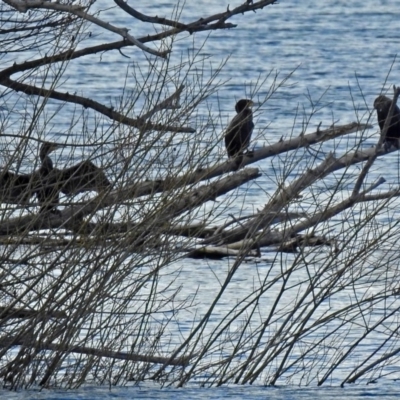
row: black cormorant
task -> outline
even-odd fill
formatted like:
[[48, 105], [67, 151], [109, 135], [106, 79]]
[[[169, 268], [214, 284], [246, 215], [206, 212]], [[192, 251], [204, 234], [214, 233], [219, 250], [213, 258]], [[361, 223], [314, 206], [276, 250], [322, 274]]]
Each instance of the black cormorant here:
[[22, 204], [27, 203], [34, 193], [33, 190], [33, 185], [34, 185], [31, 174], [17, 174], [12, 172], [8, 170], [4, 170], [0, 172], [0, 203], [18, 204]]
[[41, 165], [39, 169], [30, 174], [20, 174], [14, 173], [8, 170], [4, 170], [0, 172], [0, 202], [15, 204], [27, 204], [29, 200], [35, 193], [38, 198], [42, 211], [51, 210], [58, 204], [58, 196], [52, 196], [54, 189], [48, 186], [46, 177], [53, 169], [52, 161], [48, 155], [59, 146], [51, 142], [46, 142], [41, 146], [40, 153]]
[[[384, 137], [384, 142], [389, 145], [393, 145], [397, 148], [399, 148], [400, 130], [400, 108], [396, 105], [394, 109], [390, 124], [385, 139]], [[377, 111], [377, 117], [379, 126], [382, 134], [382, 132], [390, 107], [392, 100], [386, 96], [380, 95], [375, 99], [374, 103], [374, 107]]]
[[59, 193], [61, 192], [67, 195], [75, 195], [87, 191], [100, 191], [110, 186], [110, 182], [103, 171], [88, 160], [83, 161], [71, 167], [63, 169], [53, 168], [53, 163], [49, 156], [51, 152], [61, 146], [57, 144], [47, 142], [42, 145], [40, 155], [42, 163], [40, 170], [40, 174], [42, 178], [42, 189], [37, 194], [42, 211], [50, 211], [54, 212], [59, 202]]
[[52, 178], [51, 174], [54, 170], [52, 161], [48, 154], [62, 146], [58, 144], [50, 142], [44, 142], [41, 146], [39, 155], [41, 161], [41, 165], [39, 169], [39, 182], [38, 184], [39, 188], [36, 192], [40, 207], [40, 212], [51, 212], [55, 213], [60, 212], [56, 209], [59, 203], [59, 188], [57, 180]]
[[110, 182], [103, 171], [88, 160], [83, 161], [71, 167], [63, 169], [54, 168], [49, 154], [56, 149], [64, 146], [56, 143], [44, 142], [41, 147], [39, 153], [41, 164], [39, 169], [30, 174], [17, 174], [7, 170], [0, 171], [0, 202], [15, 204], [22, 204], [27, 203], [32, 195], [36, 194], [40, 207], [40, 212], [47, 212], [58, 213], [57, 207], [59, 203], [59, 194], [61, 192], [67, 195], [73, 195], [87, 191], [100, 191], [110, 186]]
[[251, 107], [255, 104], [250, 99], [241, 99], [236, 103], [235, 108], [237, 115], [232, 120], [227, 129], [225, 136], [225, 144], [229, 158], [238, 156], [239, 155], [243, 155], [243, 152], [248, 148], [254, 126]]
[[73, 195], [87, 191], [94, 191], [98, 192], [105, 189], [111, 185], [103, 170], [95, 165], [90, 160], [85, 160], [71, 167], [60, 170], [58, 169], [54, 169], [54, 174], [62, 192], [67, 195]]
[[81, 162], [71, 167], [63, 169], [53, 168], [53, 163], [48, 155], [54, 150], [61, 146], [56, 144], [46, 142], [41, 149], [40, 155], [42, 162], [40, 173], [42, 180], [41, 184], [42, 188], [37, 194], [42, 211], [50, 211], [55, 212], [57, 206], [59, 202], [59, 193], [61, 192], [69, 196], [88, 191], [100, 191], [111, 185], [103, 170], [94, 165], [91, 161], [87, 160]]

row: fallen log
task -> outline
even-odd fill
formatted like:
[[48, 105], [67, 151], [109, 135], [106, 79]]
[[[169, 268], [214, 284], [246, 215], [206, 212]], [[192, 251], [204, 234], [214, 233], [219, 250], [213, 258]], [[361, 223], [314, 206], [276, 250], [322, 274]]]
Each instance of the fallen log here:
[[[237, 257], [243, 253], [239, 250], [232, 249], [226, 246], [221, 246], [219, 247], [215, 246], [204, 246], [190, 251], [184, 256], [188, 258], [199, 259], [209, 258], [207, 259], [221, 259], [227, 257]], [[246, 256], [253, 257], [260, 257], [261, 253], [257, 250], [252, 250], [247, 252]]]
[[30, 309], [22, 308], [11, 308], [2, 306], [0, 309], [0, 320], [7, 318], [15, 318], [22, 319], [35, 317], [39, 316], [42, 318], [67, 318], [67, 314], [63, 311], [46, 311]]
[[93, 348], [82, 346], [69, 345], [61, 343], [53, 343], [37, 342], [19, 338], [10, 337], [8, 338], [0, 338], [0, 347], [23, 346], [40, 350], [48, 350], [60, 352], [71, 353], [84, 354], [93, 356], [110, 358], [122, 360], [127, 360], [137, 362], [144, 362], [180, 366], [185, 366], [189, 364], [190, 360], [195, 355], [188, 356], [184, 356], [173, 359], [168, 357], [164, 357], [149, 355], [143, 355], [132, 353], [122, 352], [100, 349]]
[[[280, 213], [282, 209], [288, 205], [293, 200], [297, 198], [302, 191], [317, 181], [322, 179], [333, 172], [361, 162], [366, 161], [375, 156], [379, 157], [398, 150], [393, 147], [389, 149], [372, 147], [370, 149], [360, 150], [346, 154], [344, 156], [337, 158], [330, 153], [322, 163], [313, 169], [309, 169], [301, 176], [276, 192], [262, 210], [256, 217], [249, 221], [232, 230], [218, 233], [218, 234], [204, 240], [203, 244], [212, 244], [219, 245], [236, 243], [251, 237], [255, 236], [257, 232], [268, 228], [272, 223], [274, 216]], [[235, 245], [235, 249], [239, 245]]]
[[[134, 232], [138, 225], [135, 223], [91, 223], [86, 221], [82, 224], [82, 218], [99, 210], [105, 207], [118, 204], [122, 201], [118, 193], [112, 194], [101, 197], [101, 195], [82, 204], [67, 207], [59, 214], [42, 214], [28, 215], [9, 219], [0, 224], [0, 235], [4, 236], [14, 235], [42, 229], [65, 229], [87, 235], [95, 232], [101, 234], [110, 234], [130, 232]], [[172, 219], [184, 212], [216, 198], [260, 176], [258, 168], [249, 168], [237, 172], [233, 174], [210, 183], [194, 188], [183, 195], [176, 201], [168, 203], [146, 224], [150, 225], [155, 222], [160, 228], [162, 223], [169, 222], [164, 230], [168, 233], [168, 227]], [[143, 229], [139, 234], [143, 237]], [[139, 225], [143, 227], [143, 221]]]

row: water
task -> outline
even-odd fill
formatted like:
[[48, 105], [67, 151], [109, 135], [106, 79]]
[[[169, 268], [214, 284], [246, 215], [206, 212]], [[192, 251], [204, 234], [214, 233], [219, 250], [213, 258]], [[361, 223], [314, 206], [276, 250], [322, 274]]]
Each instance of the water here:
[[[235, 100], [251, 95], [257, 86], [259, 101], [267, 95], [277, 72], [279, 81], [292, 74], [285, 84], [256, 112], [255, 147], [268, 145], [292, 133], [296, 136], [302, 131], [304, 121], [315, 106], [315, 114], [305, 131], [312, 132], [322, 120], [321, 130], [331, 125], [349, 123], [359, 118], [365, 120], [372, 111], [373, 100], [383, 88], [391, 93], [391, 85], [399, 83], [399, 63], [395, 60], [399, 45], [398, 26], [400, 10], [396, 1], [313, 1], [303, 2], [288, 0], [249, 14], [236, 16], [230, 21], [239, 25], [235, 29], [215, 32], [205, 41], [208, 33], [183, 34], [184, 39], [177, 42], [171, 57], [171, 64], [179, 64], [181, 55], [191, 55], [197, 50], [206, 60], [205, 67], [217, 69], [222, 59], [229, 58], [219, 77], [223, 85], [198, 107], [198, 119], [189, 122], [196, 127], [208, 120], [209, 110], [216, 115], [220, 109], [222, 117], [213, 121], [216, 131], [220, 133], [232, 117]], [[264, 387], [264, 378], [257, 379], [254, 386], [226, 386], [210, 389], [188, 388], [178, 389], [151, 387], [105, 389], [89, 387], [70, 392], [54, 391], [5, 393], [11, 399], [120, 398], [249, 398], [298, 399], [318, 396], [322, 398], [397, 397], [397, 384], [391, 380], [400, 376], [397, 359], [387, 368], [388, 380], [375, 386], [365, 386], [373, 376], [361, 381], [360, 386], [338, 387], [365, 352], [369, 353], [380, 345], [385, 346], [385, 336], [377, 333], [366, 339], [355, 354], [325, 384], [334, 387], [315, 388], [317, 381], [302, 370], [288, 369], [288, 378], [278, 381], [279, 388]], [[182, 288], [176, 301], [190, 298], [198, 290], [195, 307], [171, 319], [167, 341], [172, 349], [188, 335], [194, 322], [206, 313], [214, 296], [219, 290], [234, 259], [221, 261], [184, 260], [164, 270], [161, 282], [166, 286], [170, 283]], [[125, 49], [124, 54], [131, 58], [125, 58], [115, 51], [108, 54], [99, 54], [71, 63], [63, 89], [72, 92], [81, 87], [83, 94], [108, 104], [116, 104], [127, 79], [129, 90], [135, 91], [132, 69], [146, 66], [146, 58], [136, 49]], [[206, 339], [218, 335], [217, 327], [224, 315], [235, 306], [240, 310], [240, 302], [252, 293], [271, 271], [271, 265], [292, 265], [297, 255], [276, 256], [265, 251], [260, 261], [248, 260], [239, 269], [213, 312], [208, 325]], [[238, 190], [239, 196], [232, 205], [231, 212], [253, 212], [262, 207], [276, 188], [276, 178], [283, 173], [277, 159], [285, 160], [285, 155], [260, 162], [257, 166], [263, 174], [261, 178]], [[311, 323], [332, 309], [375, 291], [374, 283], [363, 282], [351, 293], [345, 292], [326, 300], [311, 319]], [[385, 188], [399, 183], [398, 154], [394, 152], [376, 161], [371, 172], [371, 182], [383, 173], [387, 181]], [[304, 286], [301, 282], [305, 278], [303, 270], [294, 274], [292, 287], [280, 304], [276, 319], [269, 332], [271, 338], [283, 323], [286, 308], [301, 296]], [[190, 1], [182, 11], [182, 21], [187, 22], [206, 15], [223, 11], [227, 5], [205, 0]], [[69, 130], [74, 107], [66, 106], [62, 113], [56, 114], [52, 125], [45, 129], [45, 137], [64, 141]], [[153, 28], [142, 24], [132, 25], [126, 15], [112, 9], [105, 14], [108, 20], [121, 26], [129, 26], [133, 35], [138, 36], [153, 32]], [[356, 320], [348, 332], [339, 326], [332, 342], [336, 348], [345, 347], [357, 340], [362, 330]], [[265, 313], [252, 322], [252, 330], [257, 328], [271, 311], [271, 303], [279, 292], [279, 282], [266, 289], [259, 308]], [[168, 1], [140, 3], [140, 11], [147, 14], [170, 17], [174, 4]], [[335, 326], [327, 325], [308, 334], [294, 353], [312, 348], [325, 328], [334, 330]], [[352, 146], [345, 138], [323, 146], [321, 157], [332, 149], [339, 154]], [[364, 144], [367, 148], [378, 140], [377, 127], [373, 116], [374, 128], [367, 131]], [[381, 304], [377, 304], [375, 312], [367, 315], [372, 321], [385, 313]], [[320, 348], [304, 357], [304, 365], [311, 365]], [[397, 321], [395, 316], [387, 321], [388, 330], [397, 331]], [[337, 356], [333, 349], [326, 348], [324, 356], [330, 361]], [[237, 339], [238, 326], [233, 325], [229, 332], [233, 341]], [[76, 153], [76, 159], [92, 151], [89, 146]], [[142, 98], [135, 106], [134, 115], [139, 114], [144, 102]], [[95, 123], [89, 111], [88, 132], [92, 131]], [[101, 33], [95, 40], [101, 44], [110, 35]], [[228, 354], [232, 349], [228, 346], [217, 350], [217, 354]], [[392, 221], [396, 210], [393, 206], [388, 212], [387, 220]], [[375, 271], [370, 256], [371, 277], [376, 277], [380, 271]], [[210, 384], [214, 380], [206, 375], [197, 378]], [[55, 103], [49, 102], [49, 113], [58, 111]], [[322, 252], [313, 272], [318, 275], [318, 264], [326, 254]], [[301, 207], [311, 207], [313, 201], [305, 199]], [[111, 131], [111, 122], [106, 121], [102, 129]], [[221, 142], [214, 153], [223, 154], [223, 146]], [[96, 7], [105, 8], [107, 3], [98, 0]], [[289, 171], [289, 179], [294, 179], [298, 171]], [[324, 181], [327, 186], [335, 184], [331, 177]], [[311, 388], [300, 388], [291, 384], [311, 385]], [[348, 171], [350, 178], [357, 172], [357, 168]], [[332, 276], [338, 269], [338, 265], [332, 265]], [[80, 132], [81, 120], [73, 131]], [[63, 160], [67, 151], [57, 154]], [[364, 259], [359, 269], [366, 269]], [[13, 123], [17, 132], [18, 118]], [[96, 136], [89, 142], [96, 145]], [[24, 167], [27, 171], [31, 166], [27, 163]], [[244, 345], [243, 358], [248, 349]], [[351, 317], [351, 311], [342, 318]], [[230, 4], [231, 9], [240, 3]], [[115, 137], [110, 138], [111, 147]], [[215, 206], [206, 205], [205, 210]]]
[[393, 400], [398, 398], [398, 388], [396, 384], [392, 384], [384, 387], [378, 387], [370, 386], [362, 388], [355, 387], [337, 388], [318, 388], [268, 387], [240, 386], [205, 389], [192, 388], [158, 390], [153, 387], [115, 388], [110, 391], [104, 388], [92, 387], [82, 388], [78, 391], [64, 391], [58, 390], [51, 391], [15, 393], [11, 392], [0, 392], [9, 400], [71, 400], [78, 399], [82, 400], [103, 399], [122, 400], [135, 398], [136, 399], [169, 399], [173, 398], [178, 400], [189, 399], [222, 399], [240, 400], [245, 398], [251, 400], [266, 398], [274, 400], [306, 400], [317, 397], [324, 399], [340, 399], [344, 397], [349, 400], [353, 400], [363, 398], [381, 398], [387, 400]]

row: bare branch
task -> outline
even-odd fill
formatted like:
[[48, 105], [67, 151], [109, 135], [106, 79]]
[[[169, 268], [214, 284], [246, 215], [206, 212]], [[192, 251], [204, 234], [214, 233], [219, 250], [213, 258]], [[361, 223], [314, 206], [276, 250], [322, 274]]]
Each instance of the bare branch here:
[[30, 9], [45, 9], [70, 13], [95, 24], [109, 31], [116, 33], [132, 44], [140, 48], [144, 51], [160, 57], [165, 58], [170, 51], [159, 52], [148, 47], [128, 33], [128, 28], [118, 28], [107, 22], [105, 22], [85, 12], [81, 6], [75, 5], [67, 5], [56, 3], [50, 1], [34, 0], [35, 1], [27, 0], [28, 1], [20, 0], [3, 0], [8, 4], [21, 12], [25, 12]]
[[179, 100], [181, 95], [184, 88], [184, 85], [180, 85], [178, 89], [170, 96], [161, 102], [159, 103], [146, 113], [141, 115], [140, 117], [143, 121], [144, 120], [151, 118], [155, 113], [165, 109], [178, 109], [180, 108], [179, 104]]
[[130, 15], [137, 19], [141, 21], [155, 24], [159, 24], [169, 26], [183, 30], [188, 30], [188, 26], [177, 21], [170, 20], [165, 18], [154, 17], [150, 17], [143, 14], [139, 12], [130, 6], [129, 7], [128, 3], [122, 0], [114, 0], [115, 3], [123, 10]]
[[49, 90], [18, 82], [4, 77], [0, 82], [3, 85], [18, 92], [22, 92], [28, 95], [33, 95], [40, 96], [82, 105], [85, 108], [90, 108], [104, 115], [117, 122], [140, 129], [144, 131], [151, 130], [167, 132], [167, 131], [178, 132], [195, 133], [194, 129], [189, 127], [173, 126], [168, 126], [160, 124], [153, 124], [150, 122], [146, 122], [141, 119], [136, 119], [130, 118], [114, 110], [113, 108], [107, 107], [93, 100], [73, 94], [59, 92], [54, 90]]
[[71, 353], [84, 354], [99, 357], [104, 357], [122, 360], [128, 360], [138, 362], [143, 362], [164, 364], [173, 365], [179, 365], [184, 366], [188, 364], [193, 355], [188, 357], [180, 357], [173, 359], [170, 357], [160, 357], [149, 355], [143, 355], [132, 353], [118, 352], [107, 350], [101, 350], [94, 348], [79, 346], [48, 343], [41, 342], [41, 343], [29, 341], [27, 342], [17, 338], [10, 338], [4, 339], [0, 339], [0, 347], [7, 347], [11, 345], [16, 346], [28, 346], [40, 350], [44, 350], [61, 351], [67, 353]]

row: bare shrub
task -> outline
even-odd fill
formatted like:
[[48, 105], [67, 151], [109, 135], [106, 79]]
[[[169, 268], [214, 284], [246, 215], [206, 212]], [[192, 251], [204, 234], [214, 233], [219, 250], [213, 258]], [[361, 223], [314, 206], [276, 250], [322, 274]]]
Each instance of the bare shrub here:
[[[368, 121], [311, 130], [317, 106], [310, 101], [310, 111], [303, 114], [303, 130], [242, 156], [239, 164], [221, 151], [220, 112], [212, 109], [207, 99], [225, 85], [218, 75], [229, 59], [213, 68], [201, 50], [205, 35], [195, 34], [196, 49], [173, 57], [170, 52], [196, 33], [234, 27], [229, 18], [274, 4], [274, 0], [249, 2], [215, 15], [195, 16], [190, 24], [179, 23], [180, 8], [169, 19], [141, 14], [126, 2], [115, 0], [113, 7], [144, 30], [154, 25], [157, 32], [138, 37], [109, 18], [108, 9], [102, 10], [94, 1], [58, 2], [3, 0], [1, 7], [1, 131], [2, 197], [0, 229], [0, 377], [12, 388], [34, 385], [75, 387], [88, 381], [115, 385], [148, 379], [179, 385], [198, 379], [205, 385], [260, 382], [274, 384], [281, 380], [323, 384], [334, 376], [335, 371], [345, 365], [349, 372], [343, 383], [376, 378], [397, 360], [397, 297], [398, 257], [395, 250], [399, 231], [395, 221], [398, 186], [379, 191], [384, 179], [371, 181], [369, 172], [377, 158], [397, 150], [379, 141], [375, 147], [363, 148]], [[58, 212], [41, 212], [36, 197], [40, 145], [49, 139], [65, 146], [51, 157], [58, 171], [87, 159], [106, 174], [111, 184], [74, 196], [61, 193]], [[222, 272], [217, 274], [218, 290], [211, 293], [199, 316], [196, 284], [187, 296], [180, 272], [185, 258], [227, 258]], [[258, 186], [259, 193], [265, 193], [264, 208], [250, 213], [240, 187], [255, 188], [264, 169], [248, 165], [273, 157], [273, 192]], [[291, 79], [272, 74], [255, 82], [249, 97], [257, 100], [259, 109]], [[14, 198], [4, 183], [8, 173], [33, 177], [24, 187], [24, 200]], [[245, 258], [254, 260], [253, 287], [237, 287], [236, 279], [246, 268]], [[97, 82], [85, 82], [84, 64], [99, 62]], [[114, 75], [127, 77], [117, 96], [106, 97]], [[119, 51], [118, 63], [100, 65], [114, 49]], [[364, 341], [375, 341], [373, 353], [360, 352]], [[192, 313], [192, 324], [182, 329], [182, 317]], [[237, 304], [227, 304], [231, 291], [237, 290]], [[260, 88], [270, 85], [266, 97], [259, 96]], [[141, 58], [141, 63], [126, 61], [126, 57]], [[344, 138], [345, 148], [332, 139]], [[387, 224], [382, 225], [380, 217], [387, 213]], [[395, 89], [393, 106], [400, 93]], [[265, 127], [257, 128], [261, 138]], [[115, 33], [119, 40], [109, 40]]]

